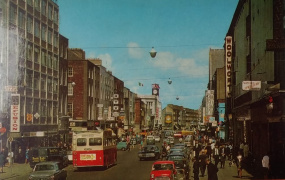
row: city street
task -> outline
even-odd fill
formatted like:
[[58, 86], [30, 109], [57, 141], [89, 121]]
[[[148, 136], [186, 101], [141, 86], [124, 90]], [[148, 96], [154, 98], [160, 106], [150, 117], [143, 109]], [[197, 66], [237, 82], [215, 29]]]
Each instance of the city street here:
[[[96, 178], [96, 180], [109, 180], [113, 179], [118, 180], [135, 180], [133, 179], [141, 180], [145, 180], [149, 179], [149, 175], [151, 171], [151, 166], [154, 160], [139, 161], [137, 154], [139, 146], [137, 146], [129, 152], [127, 151], [118, 151], [118, 161], [117, 165], [113, 166], [108, 169], [100, 168], [88, 168], [80, 170], [81, 171], [74, 170], [72, 164], [65, 168], [68, 174], [68, 180], [76, 180], [80, 179], [89, 180]], [[0, 173], [0, 180], [19, 180], [28, 179], [29, 173], [33, 170], [26, 164], [15, 164], [10, 168], [4, 166], [4, 173]], [[227, 161], [225, 169], [219, 169], [218, 176], [220, 180], [241, 179], [237, 177], [237, 170], [236, 166], [229, 167], [229, 166]], [[246, 180], [250, 179], [254, 179], [251, 175], [244, 170], [242, 179]], [[207, 172], [205, 177], [200, 177], [200, 180], [207, 180]], [[192, 168], [192, 163], [190, 164], [191, 170], [191, 179], [193, 179]], [[158, 147], [161, 145], [157, 143]]]

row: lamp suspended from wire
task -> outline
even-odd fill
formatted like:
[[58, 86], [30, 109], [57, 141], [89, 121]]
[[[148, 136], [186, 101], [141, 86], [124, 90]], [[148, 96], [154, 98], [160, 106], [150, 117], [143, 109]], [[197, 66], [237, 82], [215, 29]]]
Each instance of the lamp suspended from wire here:
[[169, 77], [168, 84], [172, 84], [172, 81]]
[[155, 58], [157, 53], [154, 48], [153, 46], [150, 52], [150, 56], [153, 58]]
[[179, 100], [179, 96], [178, 97], [177, 95], [176, 100]]

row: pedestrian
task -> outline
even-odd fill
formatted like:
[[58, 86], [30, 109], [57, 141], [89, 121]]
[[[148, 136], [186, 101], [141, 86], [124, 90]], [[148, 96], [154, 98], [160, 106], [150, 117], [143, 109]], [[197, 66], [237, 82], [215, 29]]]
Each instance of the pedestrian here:
[[245, 160], [248, 156], [249, 152], [249, 148], [248, 143], [245, 143], [243, 149], [243, 153]]
[[216, 144], [214, 149], [213, 150], [213, 156], [215, 163], [216, 167], [218, 165], [220, 156], [220, 151], [217, 144]]
[[13, 165], [14, 159], [14, 155], [13, 151], [10, 150], [9, 154], [8, 152], [8, 163], [9, 165], [8, 164], [9, 167]]
[[240, 141], [239, 150], [242, 156], [244, 156], [243, 153], [244, 145], [243, 141]]
[[238, 154], [236, 162], [238, 173], [238, 177], [241, 178], [242, 178], [242, 167], [243, 169], [242, 165], [243, 167], [242, 160], [243, 162], [243, 157], [241, 151], [239, 151]]
[[2, 150], [0, 153], [0, 170], [3, 174], [3, 169], [5, 162], [5, 158], [4, 153]]
[[193, 159], [192, 157], [193, 167], [194, 180], [199, 180], [199, 160], [198, 162], [196, 157], [194, 157]]
[[268, 179], [269, 173], [270, 163], [268, 154], [264, 155], [266, 156], [263, 156], [262, 162], [263, 172], [264, 179]]
[[25, 163], [28, 164], [29, 160], [29, 147], [26, 148], [25, 157]]
[[220, 155], [219, 159], [221, 164], [220, 168], [224, 168], [226, 159], [226, 155], [225, 154], [226, 150], [224, 145], [221, 145], [220, 150]]
[[140, 149], [142, 149], [143, 145], [143, 138], [141, 138], [141, 140], [140, 145], [141, 145]]
[[205, 151], [202, 150], [200, 155], [199, 156], [199, 162], [201, 174], [202, 177], [204, 177], [206, 168], [206, 162], [207, 156], [205, 152]]
[[206, 158], [206, 161], [208, 173], [208, 180], [218, 180], [218, 178], [217, 174], [218, 170], [217, 166], [216, 166], [211, 162], [209, 158]]

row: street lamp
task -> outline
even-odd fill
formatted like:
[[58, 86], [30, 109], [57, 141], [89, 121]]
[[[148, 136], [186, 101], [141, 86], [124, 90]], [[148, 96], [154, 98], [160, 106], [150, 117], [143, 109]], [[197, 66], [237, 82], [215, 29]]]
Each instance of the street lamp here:
[[168, 84], [172, 84], [172, 81], [169, 77]]
[[153, 58], [155, 58], [157, 53], [154, 48], [153, 46], [150, 52], [150, 56]]

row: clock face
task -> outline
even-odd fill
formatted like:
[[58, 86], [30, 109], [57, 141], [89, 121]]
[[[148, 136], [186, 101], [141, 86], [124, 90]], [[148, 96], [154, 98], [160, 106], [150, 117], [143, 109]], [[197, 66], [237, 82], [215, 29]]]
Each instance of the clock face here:
[[153, 94], [157, 94], [158, 92], [155, 88], [153, 91]]

